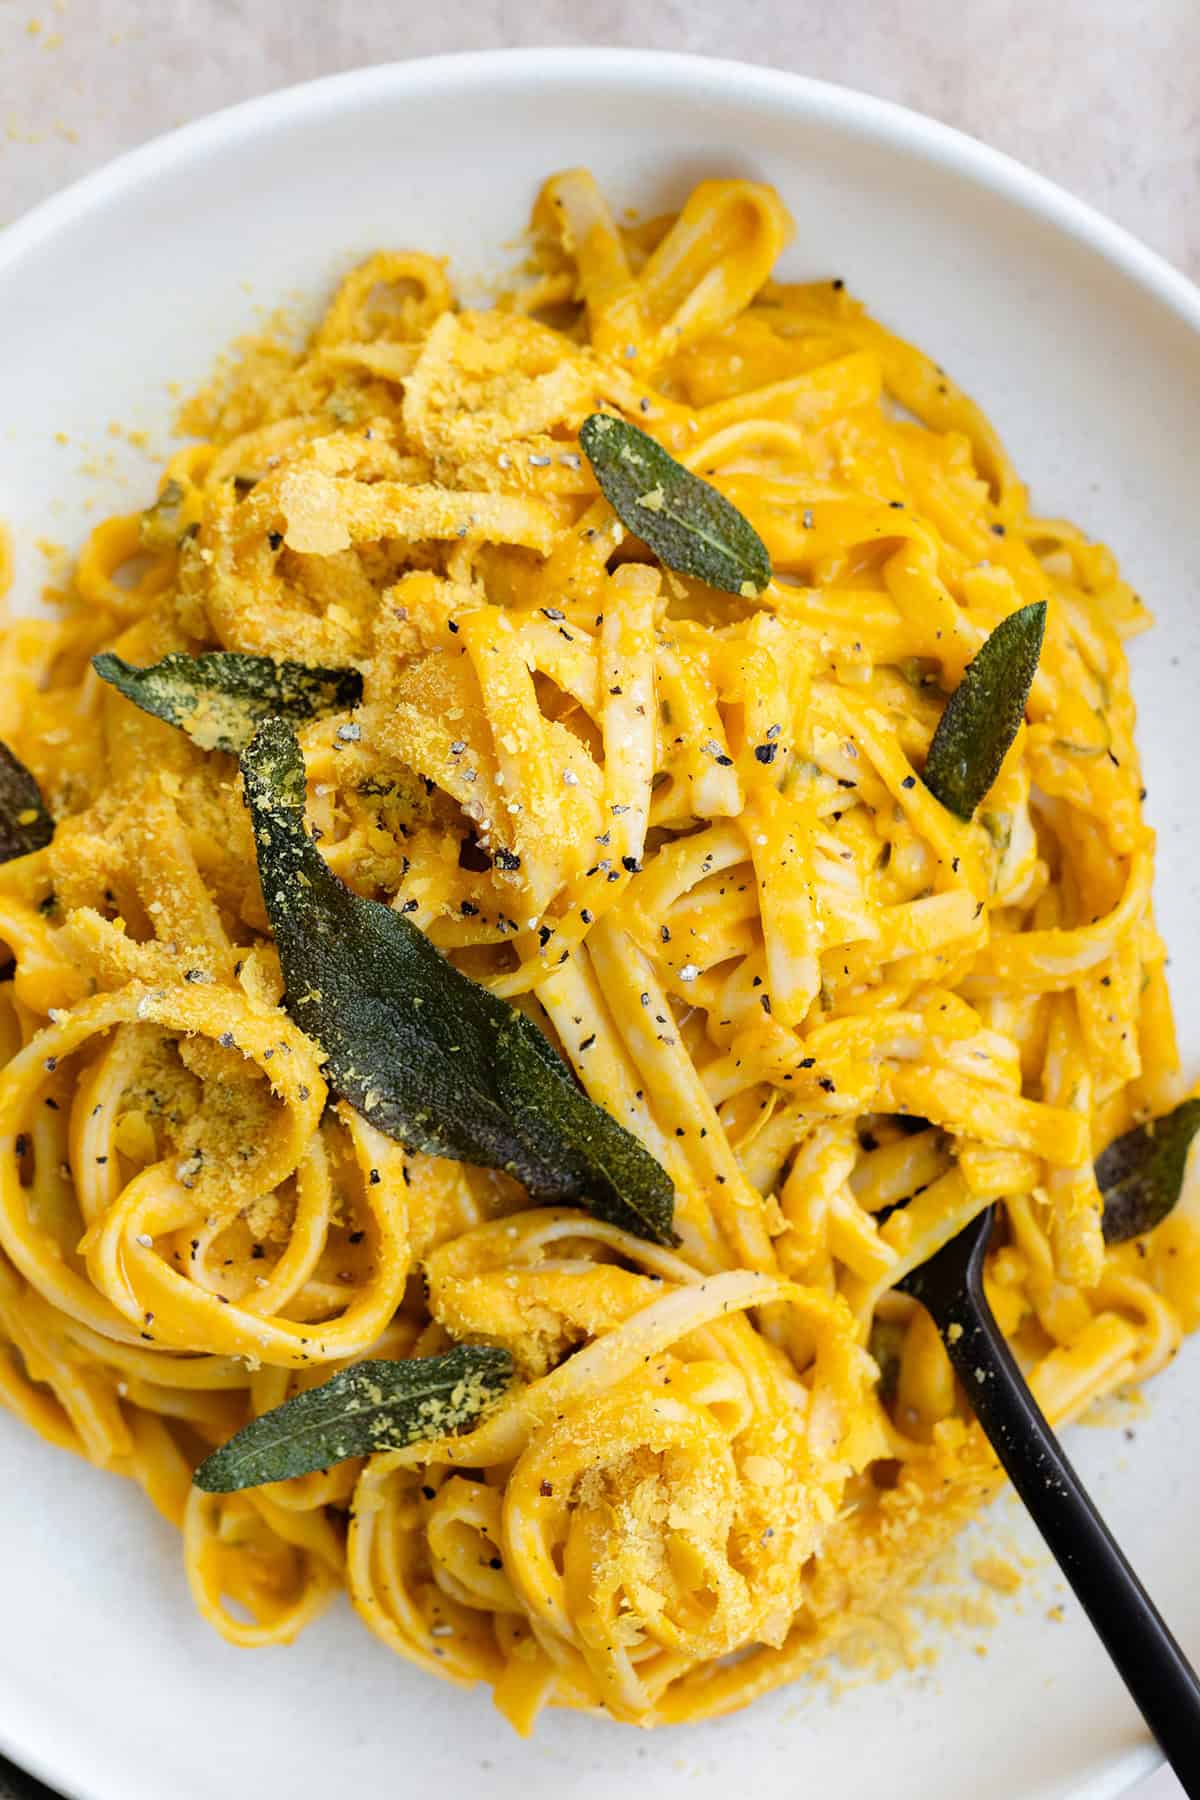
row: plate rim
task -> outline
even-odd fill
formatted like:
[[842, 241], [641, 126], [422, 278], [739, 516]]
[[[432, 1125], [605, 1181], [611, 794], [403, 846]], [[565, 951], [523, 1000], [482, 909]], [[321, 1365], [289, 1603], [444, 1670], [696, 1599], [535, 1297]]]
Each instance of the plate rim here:
[[[923, 112], [843, 84], [740, 60], [699, 54], [587, 44], [464, 51], [370, 64], [278, 88], [210, 112], [125, 150], [40, 200], [7, 225], [0, 237], [0, 311], [7, 279], [80, 222], [175, 169], [221, 149], [297, 123], [336, 115], [361, 100], [439, 87], [460, 90], [524, 85], [535, 74], [543, 81], [675, 92], [761, 101], [800, 118], [832, 124], [863, 141], [889, 145], [995, 194], [1089, 251], [1165, 306], [1200, 337], [1200, 284], [1099, 209], [1008, 153]], [[1112, 1800], [1163, 1763], [1155, 1745], [1145, 1742], [1116, 1752], [1105, 1767], [1084, 1773], [1073, 1800]], [[0, 1750], [31, 1775], [58, 1788], [66, 1777], [74, 1800], [101, 1800], [85, 1776], [83, 1785], [37, 1742], [26, 1742], [18, 1725], [0, 1719]]]
[[29, 255], [92, 208], [121, 197], [143, 181], [209, 149], [288, 122], [299, 114], [320, 115], [341, 110], [351, 96], [371, 96], [407, 86], [450, 82], [459, 86], [517, 84], [538, 68], [545, 79], [604, 81], [629, 86], [670, 85], [754, 95], [817, 119], [835, 120], [864, 140], [894, 142], [924, 160], [947, 168], [1014, 202], [1087, 247], [1146, 288], [1200, 333], [1200, 286], [1125, 227], [1015, 157], [925, 113], [842, 84], [740, 60], [689, 53], [583, 45], [511, 48], [460, 52], [367, 65], [276, 89], [206, 114], [126, 150], [39, 201], [7, 225], [0, 241], [0, 280]]

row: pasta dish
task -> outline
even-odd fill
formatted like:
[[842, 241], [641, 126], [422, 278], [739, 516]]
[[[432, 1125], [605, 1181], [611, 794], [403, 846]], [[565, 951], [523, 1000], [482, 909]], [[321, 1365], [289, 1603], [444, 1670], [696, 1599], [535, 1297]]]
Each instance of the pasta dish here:
[[996, 1202], [987, 1298], [1052, 1422], [1161, 1367], [1200, 1316], [1195, 1227], [1178, 1194], [1197, 1113], [1178, 1067], [1123, 642], [1150, 621], [1108, 550], [1062, 520], [1037, 517], [994, 429], [943, 368], [874, 321], [839, 281], [773, 278], [793, 225], [774, 191], [739, 179], [703, 182], [677, 215], [621, 226], [584, 170], [551, 177], [536, 202], [528, 262], [492, 307], [462, 307], [435, 255], [382, 250], [348, 275], [304, 345], [248, 344], [193, 403], [152, 505], [94, 529], [52, 610], [0, 621], [0, 1396], [43, 1439], [135, 1481], [181, 1536], [194, 1605], [234, 1645], [288, 1643], [342, 1592], [383, 1643], [434, 1676], [486, 1684], [518, 1732], [555, 1704], [651, 1726], [719, 1716], [800, 1675], [916, 1573], [1002, 1480], [929, 1316], [896, 1283]]

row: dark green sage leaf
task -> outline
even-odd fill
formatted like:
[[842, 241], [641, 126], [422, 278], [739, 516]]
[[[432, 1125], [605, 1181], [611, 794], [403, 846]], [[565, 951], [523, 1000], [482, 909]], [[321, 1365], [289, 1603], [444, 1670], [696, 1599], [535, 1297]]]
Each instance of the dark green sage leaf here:
[[410, 1360], [365, 1362], [340, 1371], [322, 1385], [300, 1393], [252, 1421], [198, 1467], [193, 1482], [207, 1492], [224, 1493], [289, 1479], [327, 1468], [349, 1458], [372, 1455], [459, 1432], [472, 1425], [503, 1397], [512, 1380], [512, 1358], [505, 1349], [459, 1344], [444, 1354]]
[[357, 670], [324, 668], [240, 653], [209, 652], [194, 656], [173, 652], [154, 665], [139, 669], [108, 652], [93, 657], [96, 673], [142, 710], [184, 730], [199, 748], [240, 754], [263, 719], [276, 716], [298, 722], [355, 706], [362, 697], [362, 678]]
[[4, 743], [0, 741], [0, 864], [40, 849], [50, 842], [54, 829], [53, 821], [46, 809], [35, 778]]
[[878, 1368], [877, 1394], [882, 1405], [890, 1405], [896, 1398], [907, 1326], [897, 1321], [882, 1320], [876, 1316], [871, 1326], [868, 1349]]
[[1046, 602], [1035, 602], [1016, 610], [995, 628], [966, 669], [963, 680], [947, 704], [932, 741], [924, 771], [925, 784], [946, 808], [967, 821], [993, 784], [1020, 725], [1042, 646], [1046, 614]]
[[393, 908], [354, 895], [329, 869], [304, 830], [304, 763], [295, 735], [282, 720], [261, 725], [240, 763], [253, 822], [261, 887], [283, 967], [289, 1014], [326, 1052], [325, 1074], [333, 1089], [387, 1135], [428, 1152], [509, 1172], [537, 1202], [583, 1203], [597, 1216], [654, 1241], [672, 1243], [673, 1190], [667, 1174], [633, 1135], [587, 1098], [541, 1032], [524, 1014], [454, 969], [419, 930]]
[[752, 525], [718, 491], [683, 467], [653, 438], [633, 424], [609, 414], [594, 413], [585, 418], [578, 437], [604, 495], [628, 529], [644, 541], [666, 567], [701, 580], [713, 588], [753, 598], [768, 586], [772, 574], [768, 551]]
[[1130, 1130], [1109, 1144], [1095, 1162], [1095, 1175], [1104, 1199], [1102, 1226], [1105, 1242], [1120, 1243], [1148, 1232], [1168, 1215], [1179, 1198], [1192, 1140], [1200, 1128], [1200, 1098], [1185, 1100], [1170, 1112]]
[[185, 497], [185, 489], [177, 479], [171, 478], [165, 484], [153, 504], [142, 512], [139, 527], [140, 542], [143, 548], [152, 555], [175, 547], [180, 540], [182, 528], [182, 507]]

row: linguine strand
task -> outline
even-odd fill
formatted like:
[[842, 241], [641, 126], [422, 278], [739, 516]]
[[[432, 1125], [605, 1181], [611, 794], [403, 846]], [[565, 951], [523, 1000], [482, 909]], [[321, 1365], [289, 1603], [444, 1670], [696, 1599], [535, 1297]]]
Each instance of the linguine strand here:
[[[1183, 1093], [1152, 889], [1124, 641], [1149, 622], [1108, 551], [1063, 521], [1038, 518], [988, 419], [934, 362], [872, 320], [838, 283], [779, 284], [770, 273], [792, 227], [778, 195], [748, 181], [704, 181], [676, 217], [626, 231], [583, 169], [552, 176], [537, 202], [529, 268], [490, 312], [463, 309], [436, 257], [382, 250], [346, 278], [305, 346], [254, 353], [187, 409], [199, 441], [170, 458], [155, 506], [93, 529], [55, 613], [0, 628], [0, 733], [35, 775], [58, 822], [53, 842], [0, 872], [0, 1400], [49, 1442], [135, 1480], [180, 1531], [195, 1606], [233, 1644], [289, 1643], [344, 1587], [369, 1629], [417, 1667], [463, 1685], [483, 1679], [518, 1732], [555, 1704], [649, 1725], [719, 1716], [807, 1670], [941, 1546], [1001, 1480], [929, 1319], [895, 1284], [990, 1203], [1003, 1210], [986, 1274], [993, 1309], [1052, 1421], [1163, 1365], [1199, 1318], [1195, 1210], [1188, 1198], [1146, 1241], [1105, 1247], [1093, 1158], [1111, 1139]], [[327, 1095], [319, 1050], [286, 1015], [235, 764], [128, 704], [88, 668], [101, 648], [142, 667], [173, 652], [234, 651], [362, 672], [362, 707], [302, 725], [310, 826], [330, 867], [357, 892], [402, 909], [446, 955], [541, 1024], [593, 1099], [641, 1138], [675, 1185], [677, 1248], [658, 1248], [572, 1208], [533, 1209], [510, 1177], [409, 1152]], [[474, 1430], [229, 1496], [193, 1489], [191, 1470], [250, 1420], [361, 1359], [432, 1355], [463, 1339], [509, 1349], [517, 1380]], [[745, 513], [770, 550], [775, 578], [753, 602], [659, 567], [600, 497], [577, 433], [592, 411], [623, 412]], [[974, 820], [947, 814], [919, 778], [946, 696], [998, 621], [1045, 600], [1046, 642], [1022, 727]]]

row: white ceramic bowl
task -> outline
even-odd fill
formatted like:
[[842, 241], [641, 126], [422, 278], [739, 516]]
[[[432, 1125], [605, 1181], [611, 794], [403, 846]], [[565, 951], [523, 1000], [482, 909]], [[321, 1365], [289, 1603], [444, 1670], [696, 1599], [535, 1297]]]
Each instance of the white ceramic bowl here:
[[[1200, 294], [1114, 226], [1018, 165], [937, 124], [864, 96], [760, 69], [648, 53], [530, 51], [414, 62], [341, 76], [238, 107], [142, 148], [42, 206], [0, 239], [0, 513], [16, 528], [19, 590], [32, 598], [41, 575], [34, 537], [76, 541], [94, 512], [141, 503], [153, 490], [150, 463], [107, 431], [112, 419], [166, 435], [169, 380], [197, 383], [227, 340], [297, 288], [317, 297], [352, 259], [382, 244], [431, 247], [476, 276], [501, 267], [544, 173], [587, 162], [616, 201], [649, 211], [678, 200], [697, 177], [736, 170], [777, 182], [800, 224], [790, 270], [843, 277], [884, 319], [928, 348], [991, 410], [1045, 512], [1069, 514], [1112, 544], [1162, 621], [1134, 651], [1151, 811], [1162, 837], [1159, 899], [1186, 1053], [1200, 1052], [1200, 936], [1195, 932], [1200, 784], [1188, 766], [1200, 641], [1196, 482], [1200, 459]], [[562, 1713], [545, 1718], [531, 1746], [516, 1741], [485, 1695], [443, 1688], [394, 1659], [342, 1609], [289, 1650], [244, 1653], [221, 1644], [192, 1613], [175, 1540], [135, 1490], [48, 1449], [0, 1419], [4, 1501], [0, 1540], [0, 1743], [79, 1800], [328, 1800], [329, 1794], [480, 1792], [504, 1800], [537, 1791], [590, 1800], [653, 1790], [657, 1800], [836, 1792], [841, 1800], [1112, 1796], [1155, 1760], [1128, 1701], [1079, 1615], [1047, 1622], [1058, 1593], [1046, 1571], [975, 1652], [979, 1630], [952, 1632], [935, 1668], [830, 1697], [820, 1682], [782, 1693], [723, 1723], [653, 1736]], [[1132, 1445], [1114, 1430], [1075, 1432], [1071, 1449], [1182, 1638], [1200, 1652], [1200, 1577], [1192, 1477], [1200, 1461], [1199, 1355], [1191, 1348], [1159, 1383]], [[999, 1506], [987, 1531], [1012, 1536], [1016, 1512]], [[80, 473], [84, 453], [109, 455], [107, 473]]]

